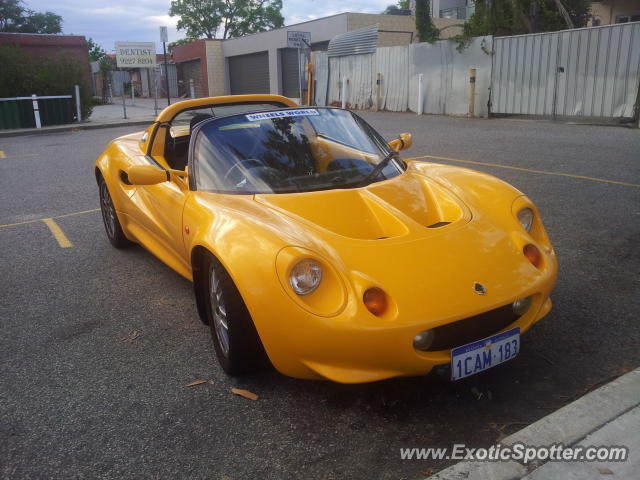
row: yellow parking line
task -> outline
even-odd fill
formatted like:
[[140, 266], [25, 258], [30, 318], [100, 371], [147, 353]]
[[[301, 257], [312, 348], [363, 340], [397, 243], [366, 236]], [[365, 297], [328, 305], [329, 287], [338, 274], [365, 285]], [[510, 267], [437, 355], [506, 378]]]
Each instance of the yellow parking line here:
[[629, 186], [639, 188], [640, 184], [636, 184], [606, 179], [565, 173], [531, 169], [506, 165], [484, 162], [458, 159], [447, 157], [428, 155], [412, 158], [416, 160], [426, 158], [476, 165], [501, 168], [528, 172], [533, 173], [573, 178], [620, 185]]
[[67, 237], [63, 231], [53, 218], [46, 218], [41, 221], [46, 224], [57, 241], [61, 248], [68, 248], [73, 247], [72, 243]]
[[[93, 209], [89, 210], [76, 212], [50, 217], [51, 219], [55, 219], [84, 214], [96, 212], [101, 209]], [[15, 226], [33, 223], [43, 221], [46, 219], [41, 218], [27, 221], [8, 224], [0, 224], [0, 228], [7, 227]]]

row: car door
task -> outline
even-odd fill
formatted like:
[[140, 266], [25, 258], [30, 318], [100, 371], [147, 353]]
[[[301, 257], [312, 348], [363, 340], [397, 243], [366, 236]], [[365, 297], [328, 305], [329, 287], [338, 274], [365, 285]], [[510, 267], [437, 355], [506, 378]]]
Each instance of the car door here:
[[[141, 229], [136, 235], [146, 248], [172, 268], [189, 279], [191, 275], [190, 261], [184, 245], [183, 236], [182, 214], [189, 191], [187, 179], [173, 178], [171, 180], [152, 185], [137, 185], [131, 199], [138, 211], [136, 218], [137, 222]], [[151, 164], [162, 170], [170, 168], [164, 158], [162, 150], [151, 148], [146, 158]], [[154, 137], [154, 141], [164, 143], [164, 131]], [[159, 130], [168, 130], [160, 125]]]

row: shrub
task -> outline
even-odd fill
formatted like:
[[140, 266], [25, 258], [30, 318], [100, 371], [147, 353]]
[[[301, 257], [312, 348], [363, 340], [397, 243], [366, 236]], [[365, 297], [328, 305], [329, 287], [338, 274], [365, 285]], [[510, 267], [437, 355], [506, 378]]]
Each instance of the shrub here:
[[92, 109], [92, 92], [87, 80], [86, 65], [60, 51], [55, 55], [44, 57], [28, 55], [23, 53], [19, 46], [8, 44], [0, 45], [0, 98], [30, 96], [35, 93], [40, 96], [71, 95], [75, 95], [74, 85], [80, 85], [81, 109], [82, 118], [86, 119], [90, 116]]

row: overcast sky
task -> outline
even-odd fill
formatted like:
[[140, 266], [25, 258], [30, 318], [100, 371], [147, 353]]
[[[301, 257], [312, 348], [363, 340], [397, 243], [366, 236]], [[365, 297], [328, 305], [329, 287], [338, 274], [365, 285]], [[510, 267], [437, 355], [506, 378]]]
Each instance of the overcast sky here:
[[[63, 34], [77, 34], [91, 37], [108, 52], [114, 51], [114, 41], [155, 41], [157, 52], [161, 52], [159, 41], [159, 26], [164, 25], [169, 26], [169, 42], [185, 37], [184, 32], [179, 32], [174, 28], [178, 18], [168, 16], [170, 0], [39, 0], [23, 0], [28, 8], [37, 11], [51, 11], [63, 17]], [[343, 12], [379, 13], [389, 4], [393, 4], [395, 0], [283, 0], [283, 15], [285, 19], [285, 26]]]

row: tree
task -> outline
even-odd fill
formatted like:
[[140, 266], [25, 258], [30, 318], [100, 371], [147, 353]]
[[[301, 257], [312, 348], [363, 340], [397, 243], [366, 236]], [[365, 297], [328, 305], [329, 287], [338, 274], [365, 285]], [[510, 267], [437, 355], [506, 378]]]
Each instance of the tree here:
[[571, 24], [574, 28], [585, 27], [590, 16], [590, 0], [476, 0], [474, 13], [465, 24], [463, 34], [456, 39], [460, 42], [467, 44], [473, 36], [492, 35], [514, 35], [539, 32], [554, 31], [570, 28]]
[[21, 4], [20, 0], [0, 0], [0, 32], [16, 32], [17, 26], [22, 22], [24, 9]]
[[167, 44], [167, 49], [169, 53], [169, 54], [173, 54], [173, 51], [176, 46], [178, 46], [190, 43], [195, 41], [199, 39], [196, 38], [183, 38]]
[[217, 38], [219, 34], [222, 39], [237, 37], [284, 26], [284, 19], [281, 13], [282, 5], [282, 0], [172, 0], [169, 12], [169, 16], [178, 16], [177, 29], [186, 31], [188, 38], [195, 39], [204, 37], [209, 38]]
[[105, 54], [100, 60], [99, 67], [100, 65], [100, 73], [102, 80], [102, 99], [105, 104], [109, 99], [110, 89], [109, 91], [110, 84], [112, 80], [112, 73], [116, 68], [116, 59]]
[[97, 61], [102, 59], [106, 54], [105, 50], [90, 37], [87, 41], [89, 56], [89, 62]]
[[29, 14], [24, 19], [23, 23], [19, 26], [18, 31], [22, 33], [58, 34], [62, 32], [62, 17], [54, 13], [48, 11], [44, 12], [35, 12], [28, 10]]
[[0, 31], [5, 32], [53, 34], [61, 33], [62, 29], [62, 17], [52, 12], [35, 12], [25, 7], [20, 0], [0, 0]]
[[396, 5], [391, 5], [387, 6], [385, 10], [381, 13], [389, 15], [411, 15], [411, 11], [409, 5], [409, 0], [399, 0]]
[[439, 31], [432, 22], [430, 11], [430, 0], [416, 0], [416, 29], [421, 42], [426, 42], [433, 43], [439, 39]]

